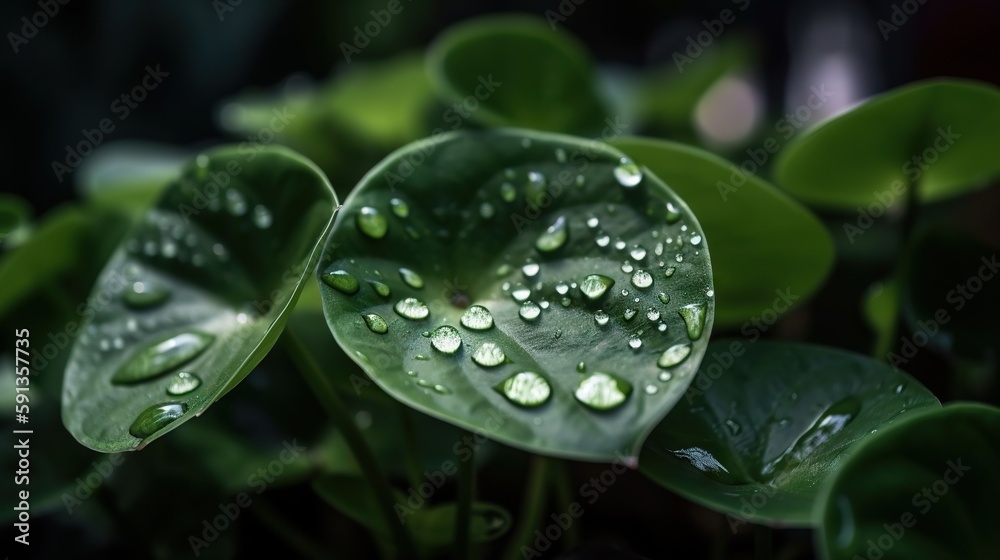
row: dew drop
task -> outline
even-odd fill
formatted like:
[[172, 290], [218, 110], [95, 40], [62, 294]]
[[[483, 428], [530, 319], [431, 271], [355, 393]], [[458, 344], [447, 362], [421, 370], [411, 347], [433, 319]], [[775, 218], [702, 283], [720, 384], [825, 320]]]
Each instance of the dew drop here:
[[615, 281], [609, 277], [597, 274], [592, 274], [583, 279], [580, 285], [580, 289], [587, 298], [591, 300], [596, 300], [600, 298], [614, 285]]
[[666, 216], [665, 216], [667, 224], [672, 224], [676, 223], [679, 219], [681, 215], [680, 210], [671, 202], [666, 202]]
[[399, 268], [399, 274], [402, 280], [410, 287], [416, 289], [422, 289], [424, 286], [424, 281], [417, 273], [410, 269], [406, 268]]
[[695, 235], [690, 238], [690, 243], [695, 246], [699, 245], [702, 241], [702, 236], [700, 235]]
[[366, 235], [374, 239], [381, 239], [386, 235], [388, 227], [388, 223], [384, 216], [376, 209], [372, 207], [363, 207], [356, 217], [356, 223], [359, 230]]
[[623, 250], [625, 249], [627, 245], [625, 241], [621, 240], [617, 240], [614, 245], [615, 249], [619, 250]]
[[595, 311], [594, 317], [595, 321], [598, 325], [603, 326], [609, 322], [610, 318], [608, 314], [602, 310]]
[[771, 476], [795, 467], [824, 444], [834, 435], [839, 432], [858, 415], [862, 404], [855, 396], [849, 396], [826, 409], [809, 428], [793, 443], [775, 458], [762, 466], [761, 473], [766, 476]]
[[255, 226], [261, 229], [267, 229], [273, 222], [273, 217], [271, 212], [266, 206], [260, 205], [256, 205], [254, 209], [254, 214], [253, 219]]
[[409, 207], [407, 203], [401, 199], [397, 198], [392, 198], [390, 201], [390, 206], [392, 211], [397, 217], [406, 219], [409, 215], [410, 211]]
[[166, 390], [169, 395], [176, 396], [180, 396], [188, 394], [192, 392], [200, 386], [201, 382], [200, 378], [193, 374], [188, 372], [181, 371], [174, 375], [169, 384]]
[[646, 249], [642, 247], [637, 245], [638, 246], [633, 247], [630, 252], [630, 256], [636, 261], [640, 261], [646, 257], [647, 253]]
[[627, 261], [622, 264], [621, 268], [622, 272], [626, 273], [630, 273], [633, 272], [634, 268], [633, 268], [632, 264]]
[[430, 337], [431, 343], [435, 349], [443, 353], [449, 354], [453, 354], [458, 350], [462, 343], [461, 336], [456, 328], [448, 325], [443, 325], [434, 330]]
[[630, 188], [634, 187], [640, 183], [642, 179], [642, 173], [639, 167], [630, 158], [622, 157], [619, 164], [613, 171], [614, 176], [620, 185]]
[[343, 270], [336, 270], [323, 275], [322, 279], [326, 284], [340, 292], [349, 295], [353, 295], [359, 291], [360, 285], [356, 277], [349, 273]]
[[522, 272], [527, 278], [532, 278], [538, 274], [540, 270], [540, 267], [537, 263], [529, 262], [522, 266]]
[[513, 202], [517, 195], [515, 187], [509, 182], [504, 182], [500, 188], [500, 194], [502, 199], [507, 202]]
[[592, 229], [597, 228], [599, 225], [599, 219], [595, 216], [591, 216], [587, 219], [586, 224], [587, 226]]
[[391, 293], [391, 288], [386, 284], [382, 282], [375, 280], [368, 280], [369, 284], [378, 295], [384, 298], [390, 297]]
[[541, 313], [541, 308], [536, 304], [530, 301], [525, 301], [521, 306], [519, 312], [520, 317], [528, 321], [532, 321], [538, 318]]
[[410, 297], [399, 301], [394, 307], [396, 313], [405, 318], [413, 320], [418, 320], [426, 318], [429, 314], [429, 309], [424, 303], [414, 298]]
[[485, 342], [476, 349], [472, 355], [472, 360], [479, 365], [485, 367], [494, 367], [506, 362], [506, 356], [496, 343]]
[[493, 317], [488, 309], [480, 305], [471, 305], [464, 313], [460, 320], [462, 325], [467, 328], [474, 330], [486, 330], [491, 328], [494, 323]]
[[586, 369], [586, 363], [582, 361], [577, 364], [576, 368], [577, 372], [583, 373]]
[[132, 356], [113, 376], [111, 382], [117, 384], [130, 384], [150, 380], [191, 361], [204, 351], [213, 341], [215, 337], [209, 334], [198, 332], [186, 332], [178, 334], [162, 336], [148, 343], [136, 352]]
[[670, 300], [670, 296], [663, 292], [660, 292], [657, 297], [662, 304], [669, 304]]
[[569, 290], [569, 286], [564, 283], [560, 283], [555, 286], [556, 292], [560, 295], [565, 295], [567, 294]]
[[664, 272], [664, 276], [668, 278], [673, 276], [676, 270], [674, 267], [668, 267]]
[[610, 243], [610, 236], [602, 233], [598, 235], [595, 241], [598, 246], [604, 248], [602, 247], [607, 247]]
[[684, 361], [691, 353], [691, 346], [688, 344], [677, 344], [665, 350], [658, 360], [657, 365], [661, 368], [673, 367]]
[[659, 320], [660, 316], [659, 311], [653, 308], [649, 308], [646, 313], [647, 318], [651, 321], [655, 321]]
[[129, 433], [134, 437], [141, 439], [145, 439], [153, 435], [161, 430], [174, 421], [183, 416], [187, 409], [187, 405], [183, 403], [166, 403], [150, 407], [143, 411], [130, 426]]
[[609, 374], [599, 372], [595, 372], [582, 381], [574, 393], [576, 398], [582, 403], [595, 410], [611, 410], [623, 404], [631, 391], [631, 385], [627, 382]]
[[544, 404], [549, 398], [551, 394], [551, 388], [548, 382], [536, 373], [527, 371], [518, 373], [508, 378], [496, 388], [500, 392], [512, 402], [520, 406], [533, 407]]
[[225, 203], [227, 211], [234, 216], [242, 216], [247, 212], [248, 206], [243, 194], [234, 188], [229, 188], [226, 192]]
[[631, 320], [636, 316], [637, 312], [636, 310], [631, 308], [627, 308], [624, 312], [623, 316], [625, 321], [629, 321]]
[[657, 393], [659, 389], [654, 385], [650, 384], [645, 387], [645, 393], [648, 395], [653, 395]]
[[634, 286], [638, 288], [647, 288], [652, 285], [653, 281], [652, 276], [647, 272], [643, 270], [637, 270], [633, 276], [631, 281]]
[[641, 339], [636, 336], [634, 336], [629, 339], [628, 344], [630, 348], [634, 349], [638, 349], [640, 348], [642, 344]]
[[686, 325], [688, 335], [691, 340], [696, 340], [700, 338], [702, 334], [704, 326], [706, 310], [705, 304], [692, 304], [684, 306], [677, 311], [683, 319]]
[[485, 219], [489, 219], [494, 216], [495, 212], [493, 205], [488, 202], [484, 202], [480, 205], [479, 212], [481, 217]]
[[380, 315], [373, 313], [364, 313], [362, 316], [366, 325], [371, 332], [378, 334], [385, 334], [388, 330], [388, 326], [385, 320]]
[[673, 377], [671, 373], [667, 371], [661, 371], [658, 377], [659, 380], [665, 382], [669, 382], [672, 378]]
[[518, 302], [524, 302], [529, 298], [531, 294], [531, 290], [524, 286], [516, 286], [511, 293], [514, 300]]
[[568, 234], [567, 223], [565, 217], [559, 216], [556, 220], [544, 233], [540, 235], [535, 244], [536, 248], [540, 251], [545, 252], [551, 252], [556, 250], [563, 246], [567, 240]]
[[143, 282], [133, 282], [122, 294], [122, 301], [129, 307], [136, 309], [145, 309], [157, 306], [165, 302], [170, 296], [170, 292], [161, 284], [145, 281]]

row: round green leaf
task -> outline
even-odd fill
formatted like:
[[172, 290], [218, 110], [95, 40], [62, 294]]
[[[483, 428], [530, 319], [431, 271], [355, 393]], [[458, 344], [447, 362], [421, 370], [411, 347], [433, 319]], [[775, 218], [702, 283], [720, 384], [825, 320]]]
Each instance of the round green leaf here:
[[[93, 289], [82, 330], [68, 362], [63, 397], [63, 420], [68, 430], [84, 445], [103, 452], [130, 450], [142, 446], [202, 412], [249, 373], [273, 345], [302, 286], [303, 280], [319, 256], [319, 243], [329, 229], [336, 200], [331, 187], [315, 166], [287, 149], [261, 149], [249, 154], [227, 147], [198, 157], [167, 190], [116, 251]], [[198, 383], [178, 374], [190, 373]]]
[[1000, 173], [1000, 159], [995, 158], [997, 131], [1000, 126], [1000, 91], [994, 86], [970, 81], [936, 80], [908, 85], [876, 97], [810, 130], [789, 144], [780, 154], [775, 170], [778, 184], [798, 198], [811, 204], [855, 210], [857, 206], [867, 206], [873, 203], [891, 204], [890, 200], [901, 202], [906, 195], [902, 189], [915, 184], [918, 198], [926, 202], [954, 196], [986, 185]]
[[447, 30], [429, 49], [427, 63], [432, 82], [439, 95], [455, 107], [453, 117], [460, 122], [466, 117], [489, 126], [513, 126], [568, 133], [592, 133], [602, 129], [608, 115], [597, 92], [595, 72], [585, 47], [572, 36], [552, 28], [540, 18], [520, 16], [490, 16], [463, 22]]
[[814, 524], [814, 504], [822, 483], [853, 450], [854, 445], [908, 411], [938, 406], [936, 398], [912, 378], [872, 359], [839, 350], [808, 345], [761, 342], [749, 345], [741, 341], [719, 341], [712, 343], [696, 379], [686, 396], [649, 437], [640, 456], [640, 470], [658, 483], [702, 505], [726, 513], [732, 529], [748, 521], [800, 525]]
[[326, 316], [336, 340], [385, 391], [413, 408], [518, 447], [548, 454], [600, 461], [635, 453], [647, 433], [683, 394], [707, 345], [714, 316], [714, 296], [707, 242], [694, 214], [657, 177], [601, 143], [512, 129], [475, 133], [449, 133], [402, 148], [373, 170], [350, 195], [328, 241], [328, 252], [318, 268]]
[[995, 469], [1000, 462], [1000, 409], [977, 404], [955, 404], [911, 416], [871, 438], [846, 461], [831, 484], [819, 512], [822, 517], [822, 530], [819, 534], [819, 547], [828, 559], [880, 558], [884, 560], [922, 558], [976, 560], [993, 559], [1000, 548], [1000, 534], [996, 530], [996, 499], [1000, 492]]
[[712, 244], [712, 261], [718, 301], [716, 320], [721, 325], [736, 326], [780, 304], [779, 310], [802, 301], [820, 287], [833, 264], [832, 242], [826, 229], [809, 211], [760, 178], [750, 175], [743, 184], [734, 185], [734, 165], [710, 153], [681, 144], [651, 139], [627, 137], [613, 141], [614, 146], [648, 167], [685, 200], [697, 216]]

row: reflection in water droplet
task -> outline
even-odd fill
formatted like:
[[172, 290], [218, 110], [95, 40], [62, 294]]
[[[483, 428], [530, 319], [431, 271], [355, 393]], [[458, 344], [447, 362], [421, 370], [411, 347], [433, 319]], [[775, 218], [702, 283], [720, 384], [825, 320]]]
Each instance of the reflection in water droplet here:
[[376, 280], [368, 280], [369, 284], [378, 295], [384, 298], [390, 297], [391, 293], [391, 288], [386, 284]]
[[637, 312], [636, 310], [631, 308], [628, 308], [624, 311], [623, 316], [625, 321], [629, 321], [631, 320], [636, 316]]
[[417, 289], [422, 289], [424, 286], [424, 281], [417, 273], [410, 269], [406, 268], [400, 268], [399, 271], [400, 276], [404, 282], [412, 288]]
[[611, 240], [609, 235], [600, 233], [596, 239], [596, 244], [600, 247], [607, 247], [610, 243]]
[[660, 317], [660, 312], [652, 308], [648, 308], [646, 315], [647, 317], [650, 321], [657, 321]]
[[627, 273], [631, 273], [634, 269], [631, 263], [627, 261], [622, 264], [621, 268], [622, 272]]
[[582, 361], [577, 364], [576, 369], [577, 371], [581, 373], [585, 372], [586, 368], [585, 362]]
[[496, 343], [486, 342], [479, 346], [475, 351], [472, 356], [473, 361], [483, 367], [492, 367], [500, 365], [506, 361], [506, 356]]
[[661, 371], [658, 377], [659, 381], [667, 382], [671, 380], [673, 376], [670, 372], [666, 371]]
[[170, 296], [170, 292], [163, 286], [158, 283], [144, 281], [142, 282], [133, 282], [122, 294], [122, 301], [129, 307], [136, 309], [143, 309], [157, 306], [165, 302]]
[[614, 285], [614, 280], [606, 276], [593, 274], [586, 277], [580, 284], [580, 289], [589, 300], [596, 300], [602, 297], [610, 287]]
[[256, 205], [254, 209], [254, 215], [253, 219], [256, 226], [261, 229], [267, 229], [273, 222], [273, 217], [270, 211], [266, 206], [260, 205]]
[[557, 293], [561, 295], [565, 295], [567, 294], [569, 290], [569, 286], [567, 284], [563, 283], [558, 283], [555, 288]]
[[544, 403], [550, 398], [551, 388], [548, 382], [539, 375], [533, 372], [520, 372], [506, 379], [497, 389], [512, 402], [521, 406], [530, 407], [538, 406]]
[[595, 216], [591, 216], [586, 220], [586, 224], [590, 229], [597, 228], [599, 225], [599, 219]]
[[127, 384], [145, 381], [157, 377], [189, 362], [203, 352], [215, 340], [213, 335], [197, 332], [186, 332], [178, 334], [162, 336], [149, 342], [133, 354], [129, 360], [113, 375], [111, 382], [117, 384]]
[[652, 285], [653, 281], [652, 276], [647, 272], [643, 270], [637, 270], [633, 276], [631, 281], [634, 286], [638, 288], [647, 288]]
[[631, 391], [631, 385], [627, 382], [609, 374], [599, 372], [595, 372], [582, 381], [574, 393], [576, 398], [582, 403], [596, 410], [610, 410], [624, 403]]
[[429, 309], [424, 303], [414, 298], [410, 297], [399, 301], [394, 307], [395, 312], [405, 318], [413, 320], [425, 319], [429, 314]]
[[488, 309], [480, 305], [471, 305], [464, 313], [460, 320], [462, 325], [467, 328], [474, 330], [486, 330], [492, 327], [494, 323], [493, 317]]
[[544, 252], [551, 252], [556, 250], [564, 245], [568, 237], [568, 230], [566, 218], [560, 215], [556, 220], [544, 233], [542, 233], [536, 241], [535, 245], [538, 250]]
[[638, 349], [640, 348], [642, 344], [641, 340], [636, 336], [634, 336], [629, 339], [628, 344], [631, 349]]
[[356, 277], [343, 270], [337, 270], [324, 274], [322, 278], [325, 283], [338, 291], [348, 295], [353, 295], [359, 291], [360, 285]]
[[669, 278], [670, 277], [675, 273], [675, 269], [674, 267], [670, 267], [666, 269], [664, 273], [665, 277]]
[[540, 267], [537, 263], [529, 262], [522, 266], [522, 271], [525, 277], [531, 278], [537, 275], [540, 271]]
[[625, 187], [634, 187], [640, 183], [642, 179], [642, 173], [639, 167], [630, 158], [622, 157], [619, 164], [613, 172], [615, 178], [619, 184]]
[[526, 287], [522, 286], [518, 286], [511, 292], [512, 298], [518, 302], [524, 302], [530, 297], [531, 293], [530, 289]]
[[356, 224], [360, 231], [369, 237], [375, 239], [381, 239], [387, 234], [388, 223], [384, 216], [376, 209], [372, 207], [363, 207], [356, 216]]
[[390, 201], [390, 206], [393, 212], [397, 217], [406, 219], [409, 215], [410, 210], [407, 203], [401, 199], [397, 198], [392, 198]]
[[201, 379], [195, 375], [188, 372], [180, 371], [171, 380], [167, 388], [167, 393], [173, 396], [180, 396], [191, 393], [201, 385]]
[[447, 354], [453, 354], [458, 350], [462, 343], [461, 336], [456, 328], [448, 325], [443, 325], [434, 330], [430, 337], [431, 343], [435, 349]]
[[665, 293], [661, 292], [657, 296], [660, 302], [664, 304], [669, 304], [670, 298], [668, 297], [670, 296]]
[[371, 332], [378, 334], [385, 334], [388, 330], [388, 326], [385, 320], [380, 315], [372, 313], [364, 313], [362, 316], [366, 325]]
[[595, 311], [594, 317], [595, 321], [598, 325], [602, 326], [606, 325], [609, 321], [609, 317], [607, 313], [602, 310]]
[[679, 219], [681, 215], [680, 210], [671, 202], [666, 202], [666, 216], [665, 216], [667, 224], [672, 224], [676, 223]]
[[705, 304], [688, 304], [677, 311], [683, 319], [686, 325], [688, 335], [691, 340], [696, 340], [701, 337], [704, 326], [706, 310]]
[[521, 306], [519, 310], [519, 314], [521, 318], [530, 321], [537, 319], [541, 313], [541, 308], [536, 304], [530, 301], [525, 301]]
[[657, 393], [659, 389], [654, 385], [650, 384], [646, 386], [645, 391], [647, 395], [653, 395]]
[[849, 396], [826, 409], [817, 419], [810, 428], [803, 433], [793, 444], [761, 468], [761, 474], [770, 478], [793, 468], [798, 465], [836, 434], [842, 430], [847, 424], [857, 416], [861, 408], [861, 402], [857, 397]]
[[688, 357], [691, 352], [691, 346], [688, 344], [677, 344], [665, 350], [658, 360], [657, 365], [662, 368], [666, 368], [676, 366]]
[[693, 235], [690, 239], [690, 243], [693, 245], [698, 245], [701, 243], [702, 239], [701, 235]]
[[639, 261], [645, 258], [647, 254], [647, 250], [640, 246], [636, 246], [630, 250], [630, 255], [634, 260]]
[[161, 430], [174, 421], [183, 416], [187, 409], [187, 405], [183, 403], [166, 403], [146, 408], [136, 419], [129, 428], [129, 433], [134, 437], [141, 439], [148, 438]]

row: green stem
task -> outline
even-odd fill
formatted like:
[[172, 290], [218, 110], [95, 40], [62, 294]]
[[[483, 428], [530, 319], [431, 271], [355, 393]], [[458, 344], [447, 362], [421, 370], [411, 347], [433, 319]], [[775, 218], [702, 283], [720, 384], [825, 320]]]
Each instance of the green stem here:
[[773, 556], [772, 529], [764, 525], [755, 525], [755, 560], [771, 560]]
[[329, 554], [320, 544], [314, 542], [306, 535], [297, 529], [293, 524], [289, 523], [263, 498], [256, 498], [254, 503], [250, 510], [261, 522], [296, 550], [301, 557], [316, 560], [325, 560]]
[[475, 490], [475, 460], [470, 451], [470, 456], [465, 460], [459, 462], [458, 473], [457, 506], [456, 510], [455, 525], [454, 555], [457, 560], [467, 560], [469, 556], [469, 537], [473, 499]]
[[376, 499], [376, 506], [381, 509], [391, 533], [397, 553], [402, 558], [416, 558], [416, 550], [411, 536], [407, 528], [398, 521], [394, 509], [394, 502], [387, 478], [363, 436], [327, 377], [323, 373], [291, 329], [285, 329], [282, 338], [290, 356], [326, 410], [332, 422], [341, 432], [347, 444], [359, 465], [361, 472], [371, 487]]
[[516, 532], [504, 556], [510, 560], [521, 560], [525, 557], [521, 552], [522, 547], [531, 547], [531, 538], [540, 524], [544, 512], [547, 494], [545, 487], [546, 481], [549, 477], [548, 473], [551, 469], [551, 461], [542, 456], [535, 456], [532, 460], [531, 469], [519, 517], [520, 521]]
[[[554, 460], [555, 464], [550, 477], [550, 483], [555, 487], [558, 511], [568, 513], [573, 502], [569, 481], [569, 475], [566, 461]], [[564, 534], [565, 541], [564, 542], [563, 550], [572, 550], [576, 548], [580, 541], [580, 523], [572, 523]]]

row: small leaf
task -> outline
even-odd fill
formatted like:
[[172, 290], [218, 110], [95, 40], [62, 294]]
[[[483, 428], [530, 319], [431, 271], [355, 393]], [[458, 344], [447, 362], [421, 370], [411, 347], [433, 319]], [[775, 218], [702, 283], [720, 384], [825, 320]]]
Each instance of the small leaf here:
[[996, 498], [1000, 493], [995, 470], [1000, 458], [997, 442], [1000, 437], [1000, 409], [978, 404], [952, 404], [936, 410], [928, 410], [908, 417], [878, 433], [856, 449], [831, 482], [817, 513], [823, 518], [817, 546], [829, 560], [847, 560], [863, 557], [887, 560], [920, 558], [993, 559], [1000, 548], [1000, 534], [996, 530]]
[[684, 399], [650, 435], [640, 457], [640, 470], [658, 483], [706, 507], [727, 513], [732, 529], [747, 522], [767, 522], [794, 525], [814, 525], [813, 509], [821, 483], [829, 477], [858, 443], [905, 412], [939, 405], [930, 393], [911, 378], [869, 358], [833, 349], [806, 345], [759, 342], [749, 345], [741, 341], [713, 341], [696, 379]]
[[[466, 429], [485, 431], [491, 438], [535, 452], [602, 461], [635, 452], [648, 431], [680, 399], [706, 347], [715, 313], [708, 243], [693, 213], [654, 175], [614, 150], [571, 137], [516, 130], [501, 131], [444, 134], [406, 147], [387, 158], [365, 178], [348, 199], [328, 241], [328, 252], [318, 268], [326, 316], [335, 338], [380, 387], [405, 404]], [[691, 345], [686, 359], [668, 367], [672, 381], [658, 381], [661, 354], [678, 344]], [[357, 220], [374, 212], [386, 218], [385, 228], [369, 229]], [[386, 332], [372, 331], [363, 318], [372, 313], [386, 321]], [[404, 218], [392, 212], [393, 200], [402, 200], [409, 209]], [[527, 385], [509, 379], [524, 371], [533, 374]], [[358, 290], [341, 289], [348, 275], [357, 281]], [[693, 313], [681, 312], [692, 303], [701, 306]]]
[[540, 18], [520, 16], [492, 16], [463, 22], [445, 31], [430, 48], [427, 62], [433, 85], [441, 97], [465, 109], [456, 112], [455, 119], [465, 115], [486, 126], [513, 126], [566, 133], [595, 133], [605, 127], [606, 110], [596, 91], [596, 75], [585, 47], [574, 38], [559, 30], [554, 30]]
[[862, 310], [869, 326], [875, 334], [875, 342], [873, 346], [873, 355], [877, 358], [881, 358], [887, 355], [895, 341], [897, 321], [899, 317], [900, 299], [898, 281], [894, 278], [890, 278], [883, 281], [872, 284], [865, 295]]
[[718, 303], [716, 318], [720, 325], [737, 326], [769, 309], [780, 311], [803, 301], [820, 287], [833, 264], [832, 240], [822, 224], [806, 209], [760, 178], [733, 171], [732, 164], [710, 153], [686, 145], [651, 139], [628, 137], [613, 141], [614, 146], [636, 160], [645, 164], [683, 198], [698, 217], [712, 246], [712, 258]]
[[[86, 319], [67, 366], [63, 403], [63, 422], [78, 441], [98, 451], [113, 452], [139, 448], [202, 412], [246, 376], [266, 354], [281, 331], [309, 270], [319, 257], [318, 244], [330, 226], [336, 199], [324, 176], [313, 165], [286, 149], [272, 148], [255, 150], [252, 158], [235, 149], [220, 149], [197, 158], [167, 190], [118, 248], [93, 290]], [[179, 370], [200, 378], [198, 387], [181, 396], [168, 393]], [[169, 297], [147, 299], [137, 307], [135, 295], [159, 290]]]
[[811, 129], [788, 145], [779, 155], [775, 170], [778, 184], [796, 197], [811, 204], [855, 211], [857, 206], [879, 205], [883, 207], [904, 201], [910, 186], [915, 186], [920, 201], [928, 202], [955, 196], [986, 185], [1000, 174], [1000, 159], [995, 157], [997, 131], [1000, 127], [1000, 89], [984, 83], [953, 80], [932, 80], [908, 85], [875, 97], [848, 111]]

